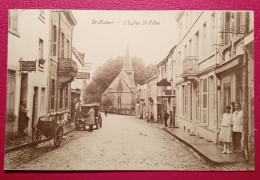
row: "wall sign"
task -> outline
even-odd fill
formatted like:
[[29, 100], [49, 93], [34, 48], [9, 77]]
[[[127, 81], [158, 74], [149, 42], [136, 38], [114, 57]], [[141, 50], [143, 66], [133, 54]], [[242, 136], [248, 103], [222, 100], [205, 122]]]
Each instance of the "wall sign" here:
[[36, 61], [19, 61], [20, 63], [20, 71], [35, 71], [36, 73]]
[[90, 73], [84, 72], [78, 72], [76, 78], [77, 79], [90, 79]]

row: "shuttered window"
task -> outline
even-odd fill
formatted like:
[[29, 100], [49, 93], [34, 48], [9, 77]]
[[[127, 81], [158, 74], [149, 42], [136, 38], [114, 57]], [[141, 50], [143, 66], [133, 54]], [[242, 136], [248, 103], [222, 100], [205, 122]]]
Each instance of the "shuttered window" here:
[[9, 16], [8, 19], [8, 24], [9, 22], [8, 27], [9, 31], [11, 31], [13, 33], [18, 33], [18, 10], [9, 10], [8, 15]]

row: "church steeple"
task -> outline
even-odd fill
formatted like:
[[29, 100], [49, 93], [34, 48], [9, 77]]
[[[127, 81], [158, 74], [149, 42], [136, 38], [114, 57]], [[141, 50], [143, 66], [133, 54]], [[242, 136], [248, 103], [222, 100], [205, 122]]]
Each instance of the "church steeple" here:
[[127, 49], [126, 56], [124, 62], [123, 69], [121, 70], [128, 71], [133, 71], [132, 63], [129, 50], [129, 46], [128, 44]]
[[132, 65], [132, 63], [129, 50], [129, 46], [127, 46], [127, 50], [126, 55], [124, 62], [124, 64], [122, 70], [122, 71], [126, 73], [129, 78], [133, 81], [134, 81], [134, 71]]

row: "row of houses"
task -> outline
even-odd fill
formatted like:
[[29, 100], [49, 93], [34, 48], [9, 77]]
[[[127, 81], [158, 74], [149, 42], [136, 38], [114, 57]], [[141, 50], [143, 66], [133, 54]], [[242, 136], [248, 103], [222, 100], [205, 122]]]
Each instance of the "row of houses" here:
[[254, 142], [254, 21], [254, 16], [253, 12], [239, 11], [182, 11], [177, 13], [175, 18], [178, 25], [178, 42], [161, 62], [157, 64], [158, 71], [157, 75], [148, 80], [145, 84], [137, 88], [136, 101], [136, 115], [141, 118], [151, 118], [152, 113], [155, 122], [164, 123], [163, 115], [166, 110], [170, 115], [170, 119], [173, 127], [177, 127], [188, 133], [204, 138], [215, 143], [219, 143], [219, 134], [221, 118], [226, 105], [232, 105], [235, 103], [240, 103], [245, 114], [244, 123], [243, 139], [247, 146], [249, 152], [253, 152]]
[[[7, 98], [6, 111], [7, 115], [6, 122], [6, 138], [24, 134], [27, 135], [32, 135], [32, 130], [36, 125], [39, 119], [44, 120], [54, 120], [62, 124], [67, 124], [71, 119], [71, 115], [74, 111], [76, 102], [81, 99], [81, 91], [86, 79], [79, 77], [84, 75], [84, 69], [85, 65], [84, 58], [84, 53], [80, 53], [76, 48], [72, 47], [73, 37], [73, 30], [77, 23], [72, 11], [62, 10], [9, 10], [8, 29], [8, 51], [7, 74]], [[22, 115], [22, 111], [26, 112], [27, 118]]]

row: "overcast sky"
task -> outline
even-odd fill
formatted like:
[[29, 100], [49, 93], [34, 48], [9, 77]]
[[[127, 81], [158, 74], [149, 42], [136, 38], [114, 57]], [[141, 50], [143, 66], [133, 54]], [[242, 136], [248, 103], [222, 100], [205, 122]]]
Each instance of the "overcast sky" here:
[[129, 44], [130, 53], [131, 57], [140, 57], [146, 64], [157, 63], [164, 59], [176, 42], [176, 35], [177, 25], [175, 19], [175, 15], [176, 11], [100, 11], [92, 11], [79, 10], [75, 11], [72, 11], [78, 23], [74, 28], [73, 39], [73, 46], [79, 51], [85, 53], [85, 61], [93, 64], [92, 65], [91, 72], [93, 73], [96, 69], [99, 66], [109, 59], [119, 56], [125, 56], [127, 47]]

